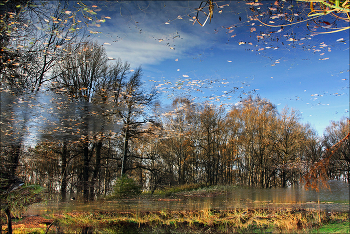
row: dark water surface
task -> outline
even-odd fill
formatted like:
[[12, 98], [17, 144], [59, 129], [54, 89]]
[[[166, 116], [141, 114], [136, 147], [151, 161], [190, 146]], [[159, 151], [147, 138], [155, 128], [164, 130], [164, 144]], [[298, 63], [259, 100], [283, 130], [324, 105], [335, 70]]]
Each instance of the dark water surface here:
[[294, 208], [313, 209], [331, 211], [349, 211], [349, 184], [339, 181], [329, 181], [330, 189], [322, 189], [318, 192], [311, 190], [306, 190], [301, 186], [282, 188], [261, 189], [255, 188], [237, 188], [231, 189], [224, 193], [218, 193], [214, 195], [207, 196], [199, 195], [201, 196], [187, 197], [180, 199], [154, 199], [150, 198], [146, 199], [130, 199], [111, 201], [98, 201], [85, 204], [77, 201], [61, 202], [48, 201], [47, 203], [34, 204], [27, 210], [27, 215], [32, 215], [50, 213], [61, 211], [71, 212], [72, 211], [145, 211], [168, 210], [190, 210], [213, 209], [222, 209], [220, 210], [239, 208]]

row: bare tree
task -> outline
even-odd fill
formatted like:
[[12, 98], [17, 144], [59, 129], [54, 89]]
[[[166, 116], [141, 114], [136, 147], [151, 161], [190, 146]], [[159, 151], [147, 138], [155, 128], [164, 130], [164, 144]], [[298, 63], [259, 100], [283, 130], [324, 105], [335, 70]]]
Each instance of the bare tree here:
[[94, 121], [96, 116], [94, 115], [92, 102], [95, 96], [98, 85], [103, 76], [106, 72], [107, 68], [107, 57], [103, 47], [96, 43], [89, 42], [75, 45], [68, 45], [66, 49], [67, 53], [62, 62], [58, 64], [54, 74], [55, 80], [54, 90], [65, 92], [69, 99], [73, 102], [79, 103], [78, 108], [75, 110], [80, 122], [81, 135], [80, 140], [82, 144], [83, 151], [82, 155], [83, 167], [83, 192], [85, 201], [89, 199], [89, 185], [90, 163], [91, 158], [90, 155], [92, 137], [90, 132], [97, 121]]
[[133, 169], [128, 161], [130, 155], [129, 152], [129, 144], [132, 139], [145, 132], [144, 130], [140, 129], [142, 125], [150, 121], [146, 114], [146, 108], [151, 106], [157, 95], [156, 90], [153, 90], [149, 93], [142, 89], [142, 84], [141, 79], [142, 73], [141, 68], [137, 68], [126, 83], [123, 89], [120, 94], [120, 99], [118, 113], [123, 122], [123, 130], [122, 128], [123, 136], [122, 135], [123, 143], [122, 149], [121, 172], [121, 176], [123, 176], [127, 170]]

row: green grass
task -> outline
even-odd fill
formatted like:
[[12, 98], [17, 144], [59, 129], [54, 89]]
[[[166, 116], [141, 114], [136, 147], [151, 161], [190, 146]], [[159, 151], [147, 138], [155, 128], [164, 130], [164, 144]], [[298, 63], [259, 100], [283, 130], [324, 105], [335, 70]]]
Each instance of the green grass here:
[[346, 222], [334, 222], [322, 225], [319, 228], [312, 230], [311, 234], [312, 233], [350, 233], [350, 222], [348, 221]]
[[[205, 185], [201, 184], [184, 184], [186, 185], [181, 185], [169, 187], [164, 188], [155, 190], [153, 195], [165, 196], [169, 196], [173, 195], [177, 193], [189, 191], [194, 191], [205, 187]], [[149, 195], [150, 193], [150, 192], [146, 192], [142, 194]]]

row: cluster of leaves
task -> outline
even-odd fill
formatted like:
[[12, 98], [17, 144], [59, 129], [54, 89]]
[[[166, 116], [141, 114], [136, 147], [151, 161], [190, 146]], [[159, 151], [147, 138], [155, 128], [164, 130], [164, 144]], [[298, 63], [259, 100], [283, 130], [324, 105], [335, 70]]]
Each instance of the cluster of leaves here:
[[134, 179], [127, 177], [129, 176], [124, 175], [116, 180], [114, 187], [113, 195], [118, 198], [122, 198], [127, 197], [138, 195], [142, 192], [142, 186], [140, 186]]
[[1, 197], [1, 201], [7, 203], [6, 207], [10, 207], [12, 211], [12, 214], [17, 217], [21, 217], [21, 215], [26, 208], [30, 205], [34, 203], [38, 203], [42, 201], [44, 197], [44, 189], [42, 186], [36, 185], [26, 185], [14, 190], [7, 194], [2, 194]]

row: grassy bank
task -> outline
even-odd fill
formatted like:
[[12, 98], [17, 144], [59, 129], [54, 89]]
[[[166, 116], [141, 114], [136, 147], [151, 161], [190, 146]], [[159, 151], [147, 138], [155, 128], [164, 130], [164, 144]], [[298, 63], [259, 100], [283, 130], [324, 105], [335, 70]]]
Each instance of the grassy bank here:
[[248, 209], [218, 210], [206, 209], [208, 210], [188, 211], [175, 211], [133, 212], [77, 212], [54, 214], [41, 219], [41, 223], [37, 222], [34, 226], [22, 219], [14, 224], [14, 233], [45, 233], [51, 223], [48, 233], [54, 233], [58, 230], [64, 233], [92, 233], [201, 233], [308, 233], [312, 232], [317, 233], [350, 233], [348, 213], [324, 212], [312, 211], [296, 209]]

